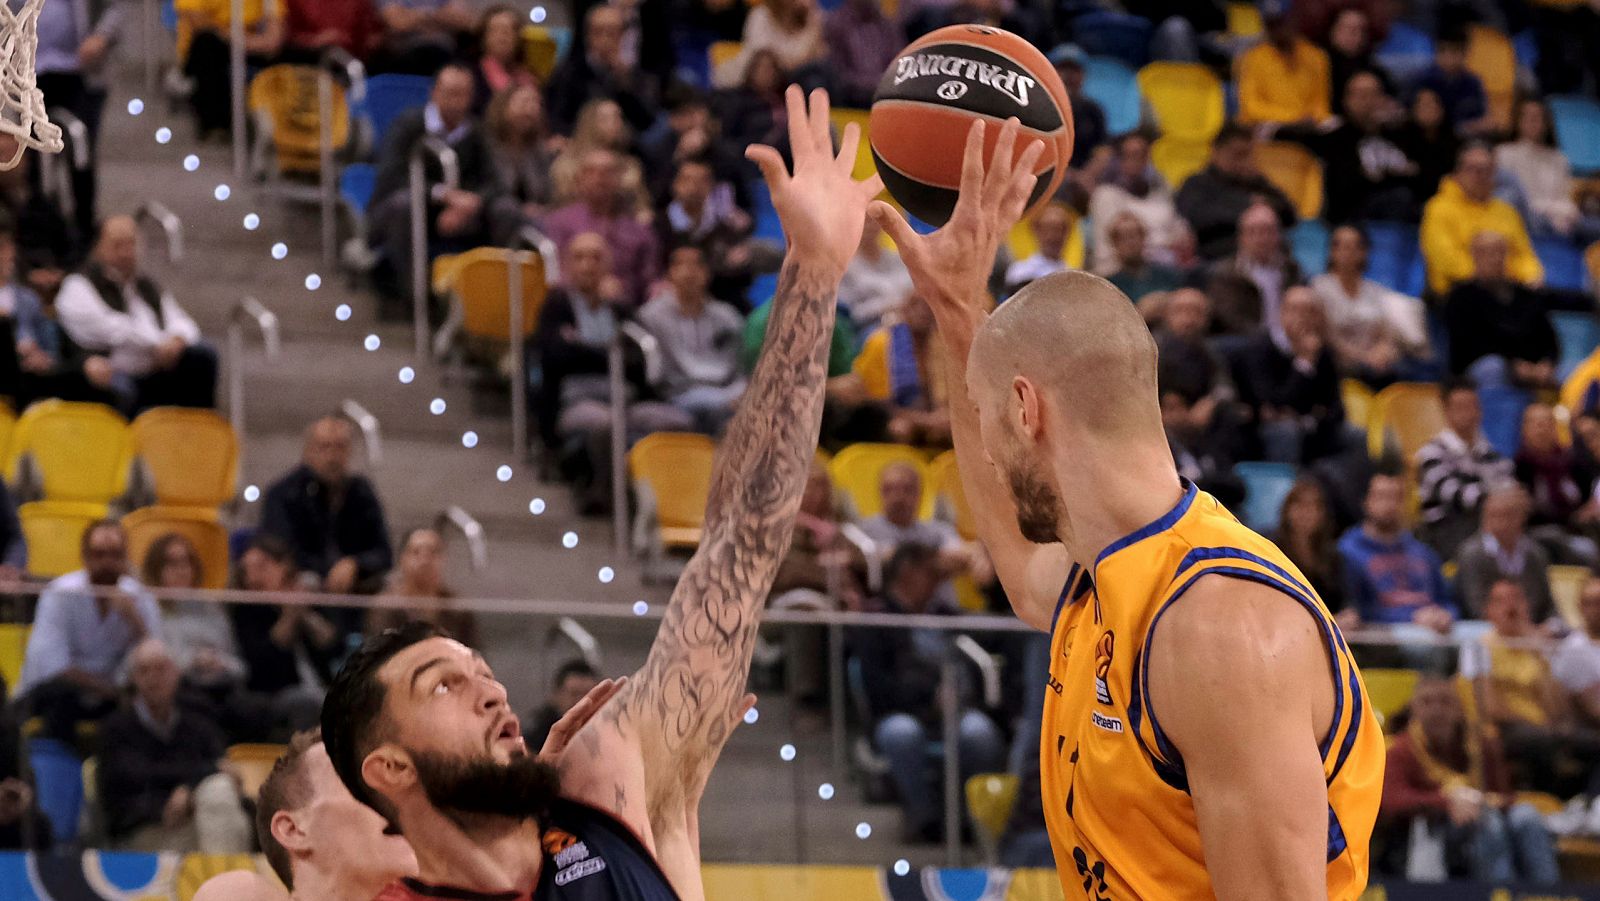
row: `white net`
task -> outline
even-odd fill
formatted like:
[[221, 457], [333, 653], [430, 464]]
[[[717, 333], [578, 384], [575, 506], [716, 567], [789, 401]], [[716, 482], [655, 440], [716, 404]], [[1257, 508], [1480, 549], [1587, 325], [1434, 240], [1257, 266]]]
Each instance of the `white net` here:
[[61, 128], [48, 121], [43, 95], [36, 86], [35, 54], [38, 40], [37, 23], [44, 0], [24, 0], [16, 9], [12, 9], [14, 0], [0, 0], [0, 133], [15, 137], [15, 149], [8, 158], [0, 157], [0, 169], [10, 169], [17, 165], [27, 148], [48, 152], [59, 152], [63, 146]]

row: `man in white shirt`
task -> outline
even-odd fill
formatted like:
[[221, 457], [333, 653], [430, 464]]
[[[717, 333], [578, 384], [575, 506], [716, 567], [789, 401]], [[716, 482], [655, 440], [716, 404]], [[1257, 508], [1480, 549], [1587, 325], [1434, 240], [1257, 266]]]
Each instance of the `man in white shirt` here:
[[1064, 247], [1072, 225], [1072, 217], [1064, 206], [1053, 203], [1045, 206], [1036, 216], [1030, 226], [1037, 243], [1037, 251], [1031, 256], [1013, 263], [1006, 269], [1005, 286], [1008, 293], [1013, 293], [1029, 283], [1041, 277], [1066, 270], [1067, 266], [1063, 259]]
[[663, 360], [663, 388], [671, 403], [693, 416], [698, 430], [716, 436], [734, 412], [747, 384], [737, 361], [745, 321], [731, 305], [709, 296], [710, 270], [703, 249], [687, 243], [673, 249], [668, 255], [667, 281], [670, 287], [643, 306], [637, 320], [661, 345]]
[[1584, 585], [1580, 598], [1579, 610], [1583, 628], [1573, 632], [1561, 643], [1552, 660], [1552, 674], [1569, 696], [1575, 710], [1591, 725], [1600, 724], [1600, 578], [1591, 578]]
[[114, 373], [113, 387], [131, 413], [161, 405], [214, 408], [218, 361], [214, 350], [202, 343], [198, 326], [173, 298], [140, 270], [141, 249], [137, 226], [131, 216], [121, 215], [108, 218], [102, 225], [90, 259], [82, 271], [68, 276], [63, 282], [56, 301], [58, 320], [67, 337], [84, 352], [107, 355]]
[[859, 333], [864, 335], [877, 326], [886, 313], [897, 310], [912, 287], [909, 274], [896, 251], [882, 244], [882, 229], [869, 217], [866, 222], [857, 252], [846, 268], [838, 293], [839, 302], [850, 312], [850, 316]]

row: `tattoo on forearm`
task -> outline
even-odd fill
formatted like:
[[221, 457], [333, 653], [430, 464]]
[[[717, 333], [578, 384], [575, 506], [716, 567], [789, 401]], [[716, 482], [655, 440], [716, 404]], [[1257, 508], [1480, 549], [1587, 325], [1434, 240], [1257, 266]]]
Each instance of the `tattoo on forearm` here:
[[765, 347], [748, 388], [722, 442], [712, 476], [702, 543], [676, 588], [647, 661], [612, 708], [612, 718], [658, 720], [667, 753], [695, 757], [685, 767], [709, 765], [732, 729], [735, 711], [743, 695], [760, 613], [789, 542], [820, 428], [828, 348], [833, 325], [837, 279], [787, 260], [781, 273]]

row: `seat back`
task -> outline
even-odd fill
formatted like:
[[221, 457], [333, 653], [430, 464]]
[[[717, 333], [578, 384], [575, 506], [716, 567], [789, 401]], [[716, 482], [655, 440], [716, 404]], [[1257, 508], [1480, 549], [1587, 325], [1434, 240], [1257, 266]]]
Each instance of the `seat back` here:
[[1152, 109], [1156, 121], [1163, 135], [1209, 144], [1224, 123], [1224, 94], [1222, 83], [1208, 67], [1198, 63], [1156, 62], [1139, 69], [1137, 79], [1141, 93]]
[[1571, 95], [1550, 97], [1548, 101], [1552, 116], [1556, 139], [1561, 150], [1567, 157], [1576, 173], [1585, 175], [1600, 172], [1600, 104], [1590, 97]]
[[238, 439], [230, 423], [213, 411], [187, 408], [157, 407], [142, 413], [131, 425], [134, 456], [141, 461], [152, 481], [157, 502], [166, 505], [183, 505], [213, 508], [229, 502], [235, 493], [238, 465]]
[[1253, 3], [1245, 2], [1229, 2], [1226, 7], [1227, 25], [1227, 35], [1236, 38], [1255, 38], [1264, 33], [1264, 21], [1257, 6]]
[[629, 472], [633, 479], [648, 486], [655, 500], [658, 522], [662, 528], [697, 529], [703, 526], [709, 490], [715, 446], [710, 438], [695, 433], [657, 432], [642, 438], [628, 453]]
[[710, 71], [714, 72], [720, 67], [739, 56], [743, 48], [742, 42], [738, 41], [724, 40], [711, 43], [707, 49], [707, 56], [710, 67]]
[[1399, 81], [1407, 83], [1433, 63], [1434, 55], [1433, 40], [1428, 34], [1406, 23], [1397, 21], [1391, 24], [1385, 41], [1374, 50], [1376, 62]]
[[976, 540], [978, 536], [976, 521], [965, 496], [955, 452], [951, 450], [943, 452], [933, 459], [928, 466], [929, 477], [935, 498], [943, 498], [959, 534], [967, 540]]
[[41, 482], [44, 497], [49, 500], [82, 501], [104, 504], [125, 491], [130, 457], [131, 436], [126, 420], [111, 408], [100, 404], [71, 402], [52, 399], [33, 403], [17, 423], [6, 471], [8, 480], [16, 482], [22, 457], [30, 457]]
[[1515, 456], [1521, 442], [1521, 424], [1523, 413], [1528, 404], [1528, 395], [1520, 389], [1502, 385], [1480, 385], [1477, 390], [1482, 414], [1482, 428], [1486, 438], [1495, 451], [1508, 458]]
[[544, 27], [529, 24], [522, 28], [522, 49], [524, 66], [544, 83], [548, 80], [556, 65], [559, 55], [559, 45], [555, 37]]
[[[457, 258], [448, 288], [461, 305], [463, 332], [469, 336], [503, 342], [509, 342], [511, 319], [511, 295], [508, 280], [513, 253], [500, 248], [484, 247], [468, 251]], [[523, 306], [521, 336], [526, 339], [534, 333], [548, 289], [542, 257], [536, 253], [524, 253], [521, 268]]]
[[38, 501], [20, 505], [18, 512], [29, 553], [28, 571], [36, 578], [50, 579], [82, 568], [81, 540], [84, 532], [91, 523], [107, 515], [106, 505], [85, 502]]
[[1482, 25], [1469, 25], [1466, 68], [1477, 75], [1482, 83], [1487, 98], [1488, 116], [1497, 131], [1510, 131], [1517, 70], [1516, 52], [1510, 39], [1498, 30]]
[[1234, 472], [1245, 485], [1245, 498], [1238, 512], [1242, 521], [1254, 531], [1265, 535], [1276, 529], [1283, 504], [1295, 482], [1296, 469], [1292, 464], [1265, 462], [1239, 462], [1234, 467]]
[[1583, 291], [1587, 275], [1583, 249], [1566, 238], [1551, 236], [1533, 239], [1535, 253], [1543, 267], [1546, 287], [1575, 291]]
[[29, 763], [33, 776], [38, 808], [49, 819], [53, 841], [70, 846], [78, 837], [80, 816], [84, 800], [83, 763], [71, 747], [56, 738], [34, 737], [27, 740]]
[[1118, 58], [1132, 68], [1142, 67], [1148, 59], [1152, 25], [1146, 18], [1113, 11], [1095, 11], [1078, 16], [1072, 20], [1073, 33], [1080, 47], [1090, 56], [1108, 56]]
[[1320, 213], [1323, 201], [1323, 171], [1320, 162], [1301, 146], [1284, 142], [1267, 142], [1256, 145], [1254, 152], [1256, 161], [1262, 173], [1293, 202], [1300, 217], [1305, 220], [1314, 220]]
[[398, 116], [406, 111], [427, 105], [431, 89], [431, 80], [425, 76], [398, 74], [382, 74], [367, 78], [365, 98], [359, 112], [369, 124], [371, 138], [374, 148], [381, 147], [389, 127]]
[[1341, 399], [1345, 409], [1346, 421], [1351, 425], [1364, 431], [1368, 428], [1375, 396], [1369, 387], [1356, 379], [1341, 379]]
[[1420, 677], [1419, 671], [1406, 669], [1364, 668], [1362, 674], [1369, 700], [1381, 724], [1387, 724], [1391, 719], [1408, 705]]
[[987, 855], [994, 852], [1005, 832], [1017, 800], [1020, 780], [1014, 773], [979, 773], [967, 779], [964, 787], [967, 809], [972, 820], [978, 830], [981, 843]]
[[287, 751], [286, 745], [267, 743], [242, 743], [229, 746], [226, 750], [225, 757], [239, 777], [241, 795], [245, 798], [254, 801], [259, 795], [260, 788], [270, 774], [275, 764]]
[[[318, 70], [311, 66], [280, 64], [263, 69], [251, 80], [247, 101], [251, 112], [265, 117], [271, 122], [272, 140], [279, 172], [315, 173], [320, 171], [320, 113], [318, 91]], [[333, 81], [331, 142], [334, 148], [344, 147], [349, 138], [349, 113], [343, 87]]]
[[1593, 575], [1587, 567], [1579, 565], [1550, 565], [1547, 570], [1547, 577], [1553, 601], [1558, 612], [1571, 628], [1581, 630], [1585, 628], [1580, 609], [1580, 601], [1583, 587]]
[[1421, 255], [1416, 227], [1393, 223], [1369, 222], [1364, 225], [1369, 241], [1368, 262], [1366, 276], [1387, 287], [1413, 297], [1421, 295]]
[[1600, 323], [1593, 314], [1574, 311], [1555, 311], [1549, 315], [1558, 340], [1559, 356], [1557, 367], [1558, 376], [1564, 379], [1575, 371], [1582, 363], [1600, 344]]
[[1320, 219], [1304, 218], [1289, 229], [1288, 237], [1291, 249], [1297, 263], [1304, 273], [1320, 273], [1326, 271], [1328, 258], [1330, 237], [1327, 225]]
[[1395, 383], [1383, 389], [1376, 395], [1368, 430], [1368, 453], [1375, 459], [1382, 456], [1391, 434], [1402, 458], [1409, 467], [1418, 450], [1445, 427], [1443, 408], [1437, 385], [1420, 383]]
[[1210, 145], [1208, 141], [1187, 139], [1164, 135], [1151, 145], [1152, 163], [1168, 183], [1176, 188], [1192, 175], [1205, 167], [1210, 153]]
[[0, 674], [9, 690], [14, 692], [19, 682], [31, 625], [11, 623], [0, 623]]
[[844, 448], [834, 457], [829, 466], [830, 473], [837, 488], [847, 495], [861, 518], [870, 518], [882, 512], [880, 480], [883, 469], [893, 463], [905, 463], [914, 467], [922, 479], [923, 493], [920, 515], [924, 517], [931, 515], [935, 494], [934, 488], [930, 483], [925, 458], [921, 451], [905, 445], [881, 443], [859, 443]]
[[132, 511], [121, 519], [127, 533], [129, 558], [136, 567], [140, 565], [152, 545], [165, 534], [176, 533], [188, 539], [197, 550], [201, 564], [201, 587], [211, 589], [226, 588], [229, 564], [229, 542], [227, 530], [221, 523], [215, 510], [203, 508], [164, 506], [149, 506]]
[[1083, 93], [1101, 106], [1106, 115], [1108, 131], [1115, 136], [1137, 129], [1142, 117], [1142, 98], [1135, 71], [1120, 59], [1113, 57], [1089, 57], [1086, 63]]
[[362, 163], [353, 163], [344, 167], [340, 174], [339, 183], [340, 198], [351, 208], [358, 212], [365, 212], [370, 206], [375, 187], [376, 169], [372, 164]]
[[10, 403], [0, 398], [0, 461], [9, 460], [10, 446], [17, 422], [17, 417]]

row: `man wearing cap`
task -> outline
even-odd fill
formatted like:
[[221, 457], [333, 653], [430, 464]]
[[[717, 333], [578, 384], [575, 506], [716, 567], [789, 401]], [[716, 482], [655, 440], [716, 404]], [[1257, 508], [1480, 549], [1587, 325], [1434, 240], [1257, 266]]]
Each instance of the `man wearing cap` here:
[[1070, 164], [1071, 168], [1080, 169], [1087, 163], [1095, 149], [1105, 144], [1108, 139], [1107, 119], [1103, 108], [1084, 92], [1086, 53], [1075, 44], [1067, 43], [1056, 46], [1048, 55], [1067, 90], [1071, 106], [1074, 138], [1074, 149]]

